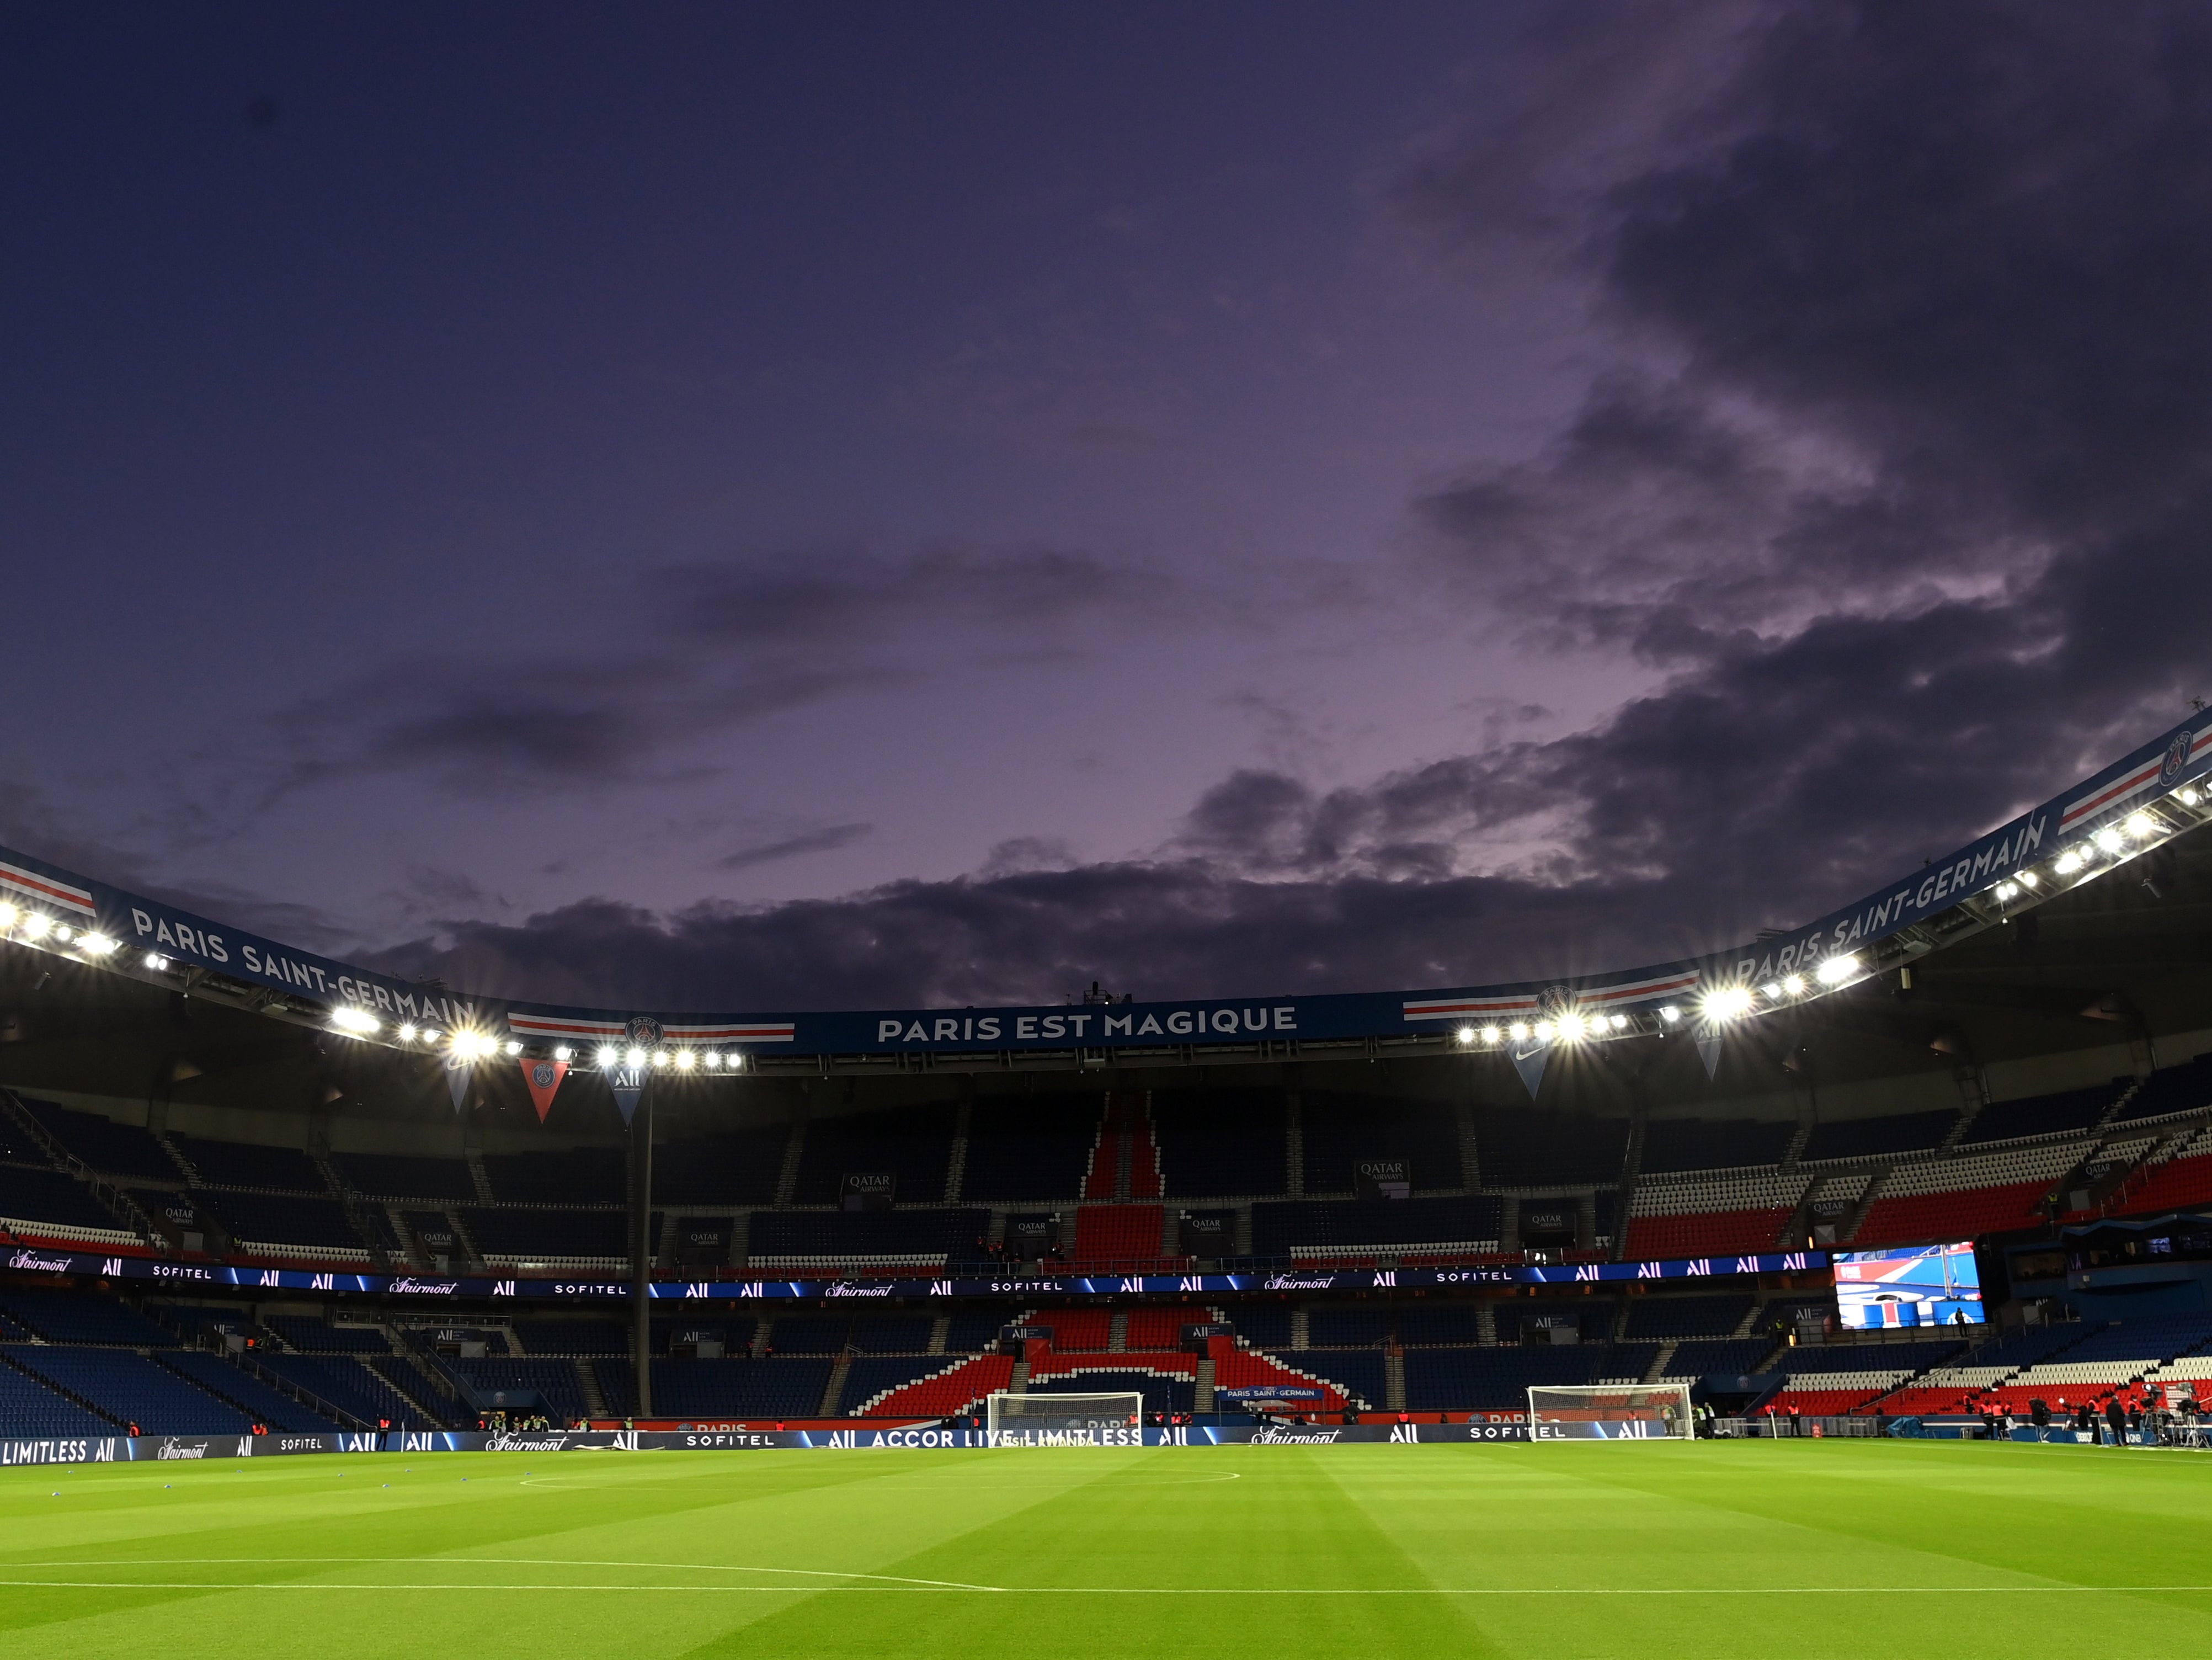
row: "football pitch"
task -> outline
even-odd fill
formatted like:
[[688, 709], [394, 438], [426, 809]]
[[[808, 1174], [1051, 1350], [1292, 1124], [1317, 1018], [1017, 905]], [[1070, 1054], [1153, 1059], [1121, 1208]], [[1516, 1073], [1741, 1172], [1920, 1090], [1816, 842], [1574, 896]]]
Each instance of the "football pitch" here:
[[1954, 1660], [2199, 1652], [2212, 1647], [2212, 1456], [2069, 1447], [1803, 1440], [1740, 1443], [911, 1451], [329, 1456], [0, 1470], [0, 1650], [11, 1657], [414, 1656], [1172, 1656], [1941, 1657]]

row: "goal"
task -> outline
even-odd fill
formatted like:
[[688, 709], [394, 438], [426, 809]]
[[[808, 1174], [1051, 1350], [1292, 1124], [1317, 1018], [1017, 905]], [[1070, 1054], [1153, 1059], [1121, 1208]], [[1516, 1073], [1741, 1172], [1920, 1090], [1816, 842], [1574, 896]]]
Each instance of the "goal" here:
[[1528, 1389], [1531, 1440], [1657, 1438], [1691, 1438], [1695, 1434], [1689, 1383], [1662, 1383], [1536, 1387]]
[[1132, 1446], [1142, 1444], [1142, 1393], [1054, 1393], [1016, 1394], [1001, 1392], [990, 1395], [986, 1406], [988, 1446], [1085, 1445]]

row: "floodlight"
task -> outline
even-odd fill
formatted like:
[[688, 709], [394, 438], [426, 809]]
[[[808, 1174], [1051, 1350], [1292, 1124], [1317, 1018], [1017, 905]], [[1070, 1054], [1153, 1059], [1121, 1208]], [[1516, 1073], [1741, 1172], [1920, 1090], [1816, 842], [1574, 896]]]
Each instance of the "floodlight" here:
[[1530, 1028], [1524, 1023], [1516, 1022], [1510, 1028], [1510, 1036], [1516, 1041], [1526, 1040], [1530, 1035]]
[[1500, 1028], [1493, 1025], [1483, 1027], [1480, 1033], [1481, 1040], [1485, 1044], [1493, 1045], [1500, 1040], [1501, 1033]]
[[695, 1065], [696, 1058], [695, 1052], [688, 1049], [677, 1051], [675, 1057], [675, 1065], [678, 1070], [691, 1070]]
[[1735, 986], [1717, 988], [1705, 995], [1701, 1003], [1702, 1011], [1708, 1019], [1717, 1020], [1733, 1019], [1750, 1012], [1753, 1006], [1753, 994], [1747, 988]]
[[354, 1035], [368, 1035], [379, 1030], [380, 1024], [375, 1017], [362, 1010], [349, 1006], [341, 1006], [333, 1010], [330, 1017], [331, 1025], [343, 1031]]
[[509, 1040], [504, 1047], [507, 1054], [511, 1057], [518, 1057], [522, 1054], [524, 1046], [520, 1041]]
[[2199, 793], [2192, 787], [2185, 787], [2179, 792], [2179, 800], [2185, 805], [2192, 806], [2197, 805], [2200, 799]]
[[704, 1063], [708, 1069], [718, 1069], [722, 1066], [723, 1057], [720, 1051], [709, 1050], [705, 1053]]
[[556, 1047], [553, 1052], [553, 1057], [556, 1061], [565, 1063], [573, 1058], [574, 1052], [568, 1046], [562, 1045]]
[[2033, 891], [2038, 885], [2039, 879], [2033, 871], [2023, 871], [2019, 873], [2017, 879], [2022, 885]]
[[148, 952], [143, 960], [143, 966], [149, 970], [159, 971], [165, 970], [168, 967], [167, 959], [157, 952]]
[[73, 938], [73, 930], [66, 925], [58, 925], [53, 929], [54, 937], [59, 941], [65, 943]]
[[650, 1063], [656, 1067], [668, 1065], [671, 1059], [670, 1054], [665, 1049], [653, 1052]]
[[404, 1024], [398, 1027], [396, 1035], [399, 1042], [408, 1043], [414, 1042], [417, 1035], [416, 1029], [410, 1024]]
[[635, 1067], [645, 1064], [647, 1058], [646, 1052], [641, 1048], [634, 1046], [629, 1049], [623, 1058], [625, 1064]]
[[1629, 1019], [1626, 1014], [1617, 1012], [1609, 1016], [1609, 1024], [1613, 1030], [1622, 1030], [1626, 1028], [1629, 1024]]
[[2060, 855], [2055, 862], [2054, 868], [2060, 875], [2069, 875], [2081, 868], [2083, 862], [2081, 854], [2075, 850], [2070, 849]]
[[2116, 854], [2122, 850], [2124, 841], [2118, 828], [2108, 825], [2098, 831], [2093, 838], [2097, 846], [2108, 854]]
[[2155, 834], [2159, 827], [2157, 821], [2146, 812], [2139, 811], [2131, 814], [2125, 822], [2124, 828], [2129, 834], [2139, 839], [2147, 838]]
[[1784, 987], [1780, 982], [1771, 982], [1759, 988], [1760, 994], [1771, 1000], [1778, 1000], [1784, 992]]
[[1561, 1014], [1556, 1025], [1557, 1034], [1563, 1041], [1577, 1040], [1586, 1035], [1588, 1025], [1583, 1017], [1575, 1012], [1571, 1012]]
[[1857, 957], [1850, 953], [1843, 953], [1825, 958], [1815, 970], [1816, 977], [1824, 983], [1830, 985], [1838, 984], [1859, 972], [1861, 964]]
[[1782, 982], [1784, 991], [1791, 996], [1802, 994], [1806, 988], [1802, 976], [1792, 974]]
[[1662, 1021], [1669, 1025], [1678, 1023], [1680, 1018], [1681, 1011], [1677, 1006], [1668, 1005], [1661, 1007], [1658, 1011], [1659, 1016]]
[[22, 933], [28, 939], [36, 939], [43, 936], [51, 926], [50, 920], [41, 913], [31, 912], [23, 916], [21, 925]]
[[597, 1050], [596, 1058], [597, 1064], [603, 1067], [611, 1067], [617, 1064], [620, 1057], [617, 1051], [612, 1046], [602, 1046]]
[[1475, 1028], [1470, 1026], [1462, 1026], [1455, 1031], [1455, 1041], [1462, 1046], [1468, 1046], [1474, 1043], [1476, 1037]]
[[0, 929], [12, 928], [19, 919], [19, 912], [13, 904], [0, 903]]

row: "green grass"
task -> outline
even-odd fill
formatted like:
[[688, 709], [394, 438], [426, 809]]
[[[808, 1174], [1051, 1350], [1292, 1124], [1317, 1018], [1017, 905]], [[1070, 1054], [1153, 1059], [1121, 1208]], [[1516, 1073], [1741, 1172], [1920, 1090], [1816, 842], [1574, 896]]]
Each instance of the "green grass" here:
[[2212, 1644], [2212, 1456], [2077, 1448], [1811, 1441], [1780, 1443], [924, 1452], [785, 1452], [335, 1456], [0, 1471], [0, 1652], [10, 1657], [422, 1656], [820, 1655], [1629, 1657], [1937, 1657], [1956, 1660], [2204, 1652]]

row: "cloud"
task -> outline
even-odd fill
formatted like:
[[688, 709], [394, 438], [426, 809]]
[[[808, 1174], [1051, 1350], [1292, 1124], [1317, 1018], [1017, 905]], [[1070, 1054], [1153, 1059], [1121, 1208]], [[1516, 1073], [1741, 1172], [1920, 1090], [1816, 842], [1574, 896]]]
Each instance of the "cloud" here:
[[717, 869], [738, 870], [842, 848], [864, 839], [873, 832], [874, 825], [864, 823], [848, 823], [824, 826], [739, 849], [714, 860]]
[[[1588, 390], [1573, 417], [1524, 457], [1476, 465], [1415, 503], [1439, 590], [1536, 651], [1635, 661], [1651, 688], [1583, 732], [1536, 740], [1500, 724], [1480, 749], [1357, 784], [1321, 789], [1283, 766], [1238, 769], [1201, 794], [1176, 837], [1146, 860], [1042, 870], [998, 860], [975, 877], [747, 912], [704, 907], [663, 917], [590, 905], [408, 948], [455, 979], [581, 990], [678, 1001], [712, 984], [753, 1004], [953, 1002], [1055, 996], [1097, 978], [1146, 994], [1432, 984], [1627, 965], [1739, 941], [1759, 927], [1798, 921], [1962, 841], [2179, 717], [2203, 682], [2200, 621], [2212, 591], [2201, 534], [2212, 504], [2212, 15], [2186, 5], [1823, 4], [1565, 7], [1529, 39], [1506, 112], [1425, 145], [1388, 196], [1393, 212], [1476, 291], [1521, 285], [1584, 307]], [[1042, 608], [1097, 603], [1085, 574], [1039, 570]], [[894, 593], [928, 590], [918, 567], [890, 579]]]

